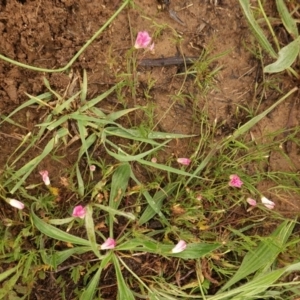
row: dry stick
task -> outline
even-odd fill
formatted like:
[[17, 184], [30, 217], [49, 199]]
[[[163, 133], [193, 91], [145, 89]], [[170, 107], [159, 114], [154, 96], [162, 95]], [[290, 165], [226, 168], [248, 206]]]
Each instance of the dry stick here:
[[126, 0], [120, 7], [108, 20], [85, 44], [73, 57], [69, 62], [68, 64], [61, 68], [57, 69], [49, 69], [36, 67], [19, 62], [9, 58], [1, 54], [0, 55], [0, 59], [17, 66], [28, 69], [40, 72], [53, 73], [63, 72], [69, 68], [93, 41], [104, 31], [117, 16], [125, 7], [131, 0]]

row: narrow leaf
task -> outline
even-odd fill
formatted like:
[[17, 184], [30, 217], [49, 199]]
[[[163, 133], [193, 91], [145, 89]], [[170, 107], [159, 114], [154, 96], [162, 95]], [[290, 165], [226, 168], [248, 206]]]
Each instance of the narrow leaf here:
[[93, 251], [97, 257], [101, 257], [99, 250], [99, 246], [96, 241], [95, 229], [92, 213], [93, 215], [93, 210], [91, 205], [87, 205], [86, 208], [85, 224], [87, 232], [87, 235], [90, 242], [91, 247]]
[[90, 242], [89, 241], [76, 236], [72, 235], [61, 230], [45, 222], [37, 217], [32, 208], [31, 210], [33, 222], [37, 229], [47, 236], [64, 242], [69, 243], [86, 246], [90, 246]]
[[112, 256], [112, 260], [114, 265], [117, 279], [118, 291], [117, 300], [135, 300], [135, 298], [132, 292], [127, 285], [124, 279], [119, 262], [117, 257], [113, 254]]
[[248, 0], [239, 0], [241, 6], [248, 22], [251, 29], [254, 35], [258, 41], [265, 51], [274, 58], [277, 58], [277, 55], [270, 43], [264, 34], [262, 30], [256, 21], [254, 17], [250, 8], [250, 1]]
[[[130, 178], [131, 168], [129, 164], [128, 163], [124, 163], [119, 166], [115, 171], [112, 177], [111, 190], [109, 202], [109, 206], [114, 209], [118, 209], [119, 206], [125, 192], [127, 188], [129, 179]], [[110, 214], [109, 217], [109, 222], [110, 236], [113, 237], [113, 230], [114, 214]]]
[[222, 287], [221, 291], [226, 290], [234, 284], [245, 278], [249, 275], [253, 273], [262, 268], [268, 268], [268, 266], [271, 266], [277, 257], [283, 250], [289, 237], [292, 232], [294, 226], [294, 222], [289, 222], [285, 221], [268, 237], [263, 239], [261, 243], [252, 251], [247, 253], [242, 262], [240, 267], [233, 277]]
[[285, 70], [291, 66], [298, 56], [300, 44], [300, 37], [298, 37], [298, 38], [281, 49], [278, 54], [278, 59], [274, 63], [270, 64], [264, 68], [264, 72], [267, 73], [277, 73]]
[[[99, 281], [102, 270], [106, 268], [108, 264], [111, 259], [111, 252], [109, 252], [103, 259], [96, 273], [93, 278], [89, 283], [87, 289], [81, 294], [80, 299], [81, 300], [92, 300], [96, 299], [94, 296], [97, 289], [99, 285]], [[99, 299], [101, 298], [96, 298]]]
[[[149, 204], [149, 201], [147, 207], [140, 218], [139, 217], [139, 222], [138, 222], [140, 226], [147, 222], [151, 219], [158, 213], [160, 212], [163, 202], [174, 190], [177, 186], [177, 183], [173, 184], [169, 184], [164, 188], [161, 190], [157, 191], [154, 195], [152, 200]], [[146, 198], [148, 202], [148, 197], [146, 197]]]
[[298, 31], [296, 20], [292, 17], [287, 8], [284, 1], [282, 0], [276, 0], [276, 6], [284, 26], [290, 35], [295, 39], [299, 36]]

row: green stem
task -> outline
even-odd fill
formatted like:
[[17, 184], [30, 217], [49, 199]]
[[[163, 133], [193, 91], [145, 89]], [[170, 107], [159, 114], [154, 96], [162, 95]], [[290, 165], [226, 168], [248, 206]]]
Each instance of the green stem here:
[[261, 0], [259, 0], [258, 3], [262, 14], [267, 24], [273, 38], [276, 45], [278, 51], [280, 51], [280, 48], [278, 40], [272, 27], [269, 21], [268, 17], [267, 17], [261, 2]]
[[62, 72], [68, 69], [78, 58], [95, 39], [104, 31], [117, 16], [126, 6], [131, 0], [125, 0], [118, 10], [109, 18], [106, 22], [85, 44], [73, 57], [69, 62], [68, 64], [61, 68], [57, 69], [51, 69], [41, 68], [19, 62], [9, 58], [1, 54], [0, 55], [0, 59], [17, 66], [35, 71], [41, 72], [54, 73]]

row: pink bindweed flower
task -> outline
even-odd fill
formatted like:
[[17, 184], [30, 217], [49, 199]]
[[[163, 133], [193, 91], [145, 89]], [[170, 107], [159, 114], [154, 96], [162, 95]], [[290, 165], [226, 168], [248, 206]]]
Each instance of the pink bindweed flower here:
[[89, 169], [90, 169], [91, 172], [94, 172], [96, 170], [96, 166], [94, 165], [90, 165]]
[[234, 187], [240, 188], [243, 184], [243, 183], [238, 175], [234, 174], [233, 174], [229, 176], [230, 180], [228, 184], [229, 186]]
[[276, 204], [272, 201], [263, 196], [262, 195], [261, 200], [263, 205], [269, 209], [274, 209], [275, 205]]
[[38, 173], [42, 176], [42, 179], [46, 186], [49, 186], [50, 184], [50, 180], [48, 175], [48, 171], [47, 170], [43, 170]]
[[83, 205], [77, 205], [79, 206], [75, 206], [73, 210], [72, 216], [75, 217], [77, 217], [83, 219], [85, 217], [86, 211], [85, 207], [81, 206]]
[[179, 253], [185, 250], [187, 245], [185, 241], [181, 240], [175, 245], [176, 246], [172, 249], [172, 253]]
[[137, 49], [144, 48], [149, 48], [152, 52], [154, 48], [154, 44], [150, 45], [151, 41], [151, 38], [148, 32], [146, 31], [142, 31], [138, 32], [134, 47]]
[[157, 159], [158, 158], [154, 157], [152, 158], [151, 159], [152, 164], [153, 163], [157, 163]]
[[111, 238], [109, 238], [100, 246], [101, 250], [106, 250], [115, 248], [116, 245], [116, 241], [113, 239]]
[[191, 162], [192, 161], [188, 158], [178, 158], [177, 161], [178, 163], [184, 165], [188, 166]]
[[17, 200], [13, 199], [7, 198], [7, 201], [11, 206], [21, 210], [24, 208], [24, 204], [21, 202]]
[[247, 200], [246, 200], [249, 205], [254, 207], [254, 206], [258, 205], [257, 204], [256, 200], [255, 200], [251, 198], [247, 198]]
[[202, 195], [200, 194], [199, 193], [196, 197], [197, 200], [200, 201], [202, 200]]

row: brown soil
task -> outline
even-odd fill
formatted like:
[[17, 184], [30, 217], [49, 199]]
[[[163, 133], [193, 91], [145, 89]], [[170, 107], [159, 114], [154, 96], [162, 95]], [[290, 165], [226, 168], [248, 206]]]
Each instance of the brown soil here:
[[[204, 49], [209, 50], [209, 57], [213, 57], [228, 51], [228, 53], [216, 59], [210, 69], [222, 67], [210, 84], [214, 89], [196, 86], [193, 78], [188, 78], [182, 90], [183, 94], [193, 94], [195, 99], [186, 98], [169, 108], [175, 95], [181, 88], [183, 77], [178, 75], [181, 71], [179, 66], [139, 68], [137, 75], [137, 92], [134, 98], [129, 97], [126, 106], [143, 105], [150, 101], [156, 104], [156, 122], [159, 122], [158, 130], [177, 133], [199, 133], [198, 129], [191, 128], [192, 111], [196, 108], [201, 112], [202, 107], [207, 106], [210, 122], [216, 121], [224, 124], [219, 136], [227, 136], [240, 124], [246, 120], [236, 119], [236, 111], [239, 106], [256, 105], [260, 89], [254, 94], [254, 86], [262, 81], [260, 62], [245, 48], [244, 43], [251, 45], [252, 37], [236, 0], [220, 1], [191, 1], [170, 0], [171, 6], [185, 26], [172, 19], [166, 10], [158, 10], [158, 2], [154, 0], [136, 0], [136, 7], [124, 10], [114, 21], [87, 49], [73, 65], [69, 72], [49, 74], [31, 71], [0, 61], [0, 114], [7, 115], [29, 98], [25, 93], [32, 95], [38, 95], [47, 91], [43, 81], [44, 76], [48, 79], [53, 90], [63, 94], [72, 80], [70, 73], [81, 75], [84, 68], [88, 75], [88, 98], [102, 93], [115, 84], [116, 76], [126, 72], [126, 52], [132, 47], [137, 31], [146, 30], [153, 35], [156, 28], [152, 21], [166, 26], [155, 39], [155, 53], [138, 51], [139, 59], [169, 57], [182, 54], [193, 57], [199, 57]], [[76, 53], [119, 7], [122, 1], [56, 0], [17, 0], [13, 1], [1, 0], [0, 5], [0, 53], [19, 62], [44, 68], [55, 69], [65, 66]], [[38, 111], [34, 108], [27, 108], [15, 116], [14, 120], [23, 125], [26, 129], [17, 128], [7, 123], [1, 126], [0, 138], [1, 144], [0, 170], [5, 168], [5, 163], [14, 148], [18, 146], [23, 137], [43, 120], [45, 111]], [[271, 113], [251, 131], [253, 137], [261, 142], [260, 138], [269, 132], [299, 126], [299, 103], [296, 95], [290, 98]], [[283, 150], [290, 163], [275, 151], [270, 154], [268, 169], [272, 171], [300, 171], [299, 146], [295, 143], [288, 143]], [[277, 209], [283, 212], [300, 211], [300, 198], [291, 199], [291, 195], [279, 195], [274, 191], [270, 191], [271, 186], [269, 182], [262, 182], [258, 188], [265, 195], [280, 201]], [[63, 174], [63, 169], [73, 164], [71, 152], [69, 156], [54, 164], [46, 159], [40, 169], [47, 168], [57, 182]], [[275, 91], [265, 94], [258, 112], [262, 111], [279, 99], [279, 94]], [[185, 156], [184, 142], [180, 142], [169, 151], [177, 156]], [[297, 85], [287, 76], [282, 81], [281, 89], [286, 92]], [[31, 299], [49, 299], [50, 295], [43, 289], [38, 288]], [[144, 93], [149, 77], [157, 81], [149, 93], [151, 99], [146, 99]], [[120, 104], [112, 96], [107, 103], [109, 110]], [[183, 37], [180, 46], [174, 39], [173, 29]], [[78, 81], [73, 87], [72, 93], [79, 89]], [[25, 156], [23, 163], [30, 158]]]

